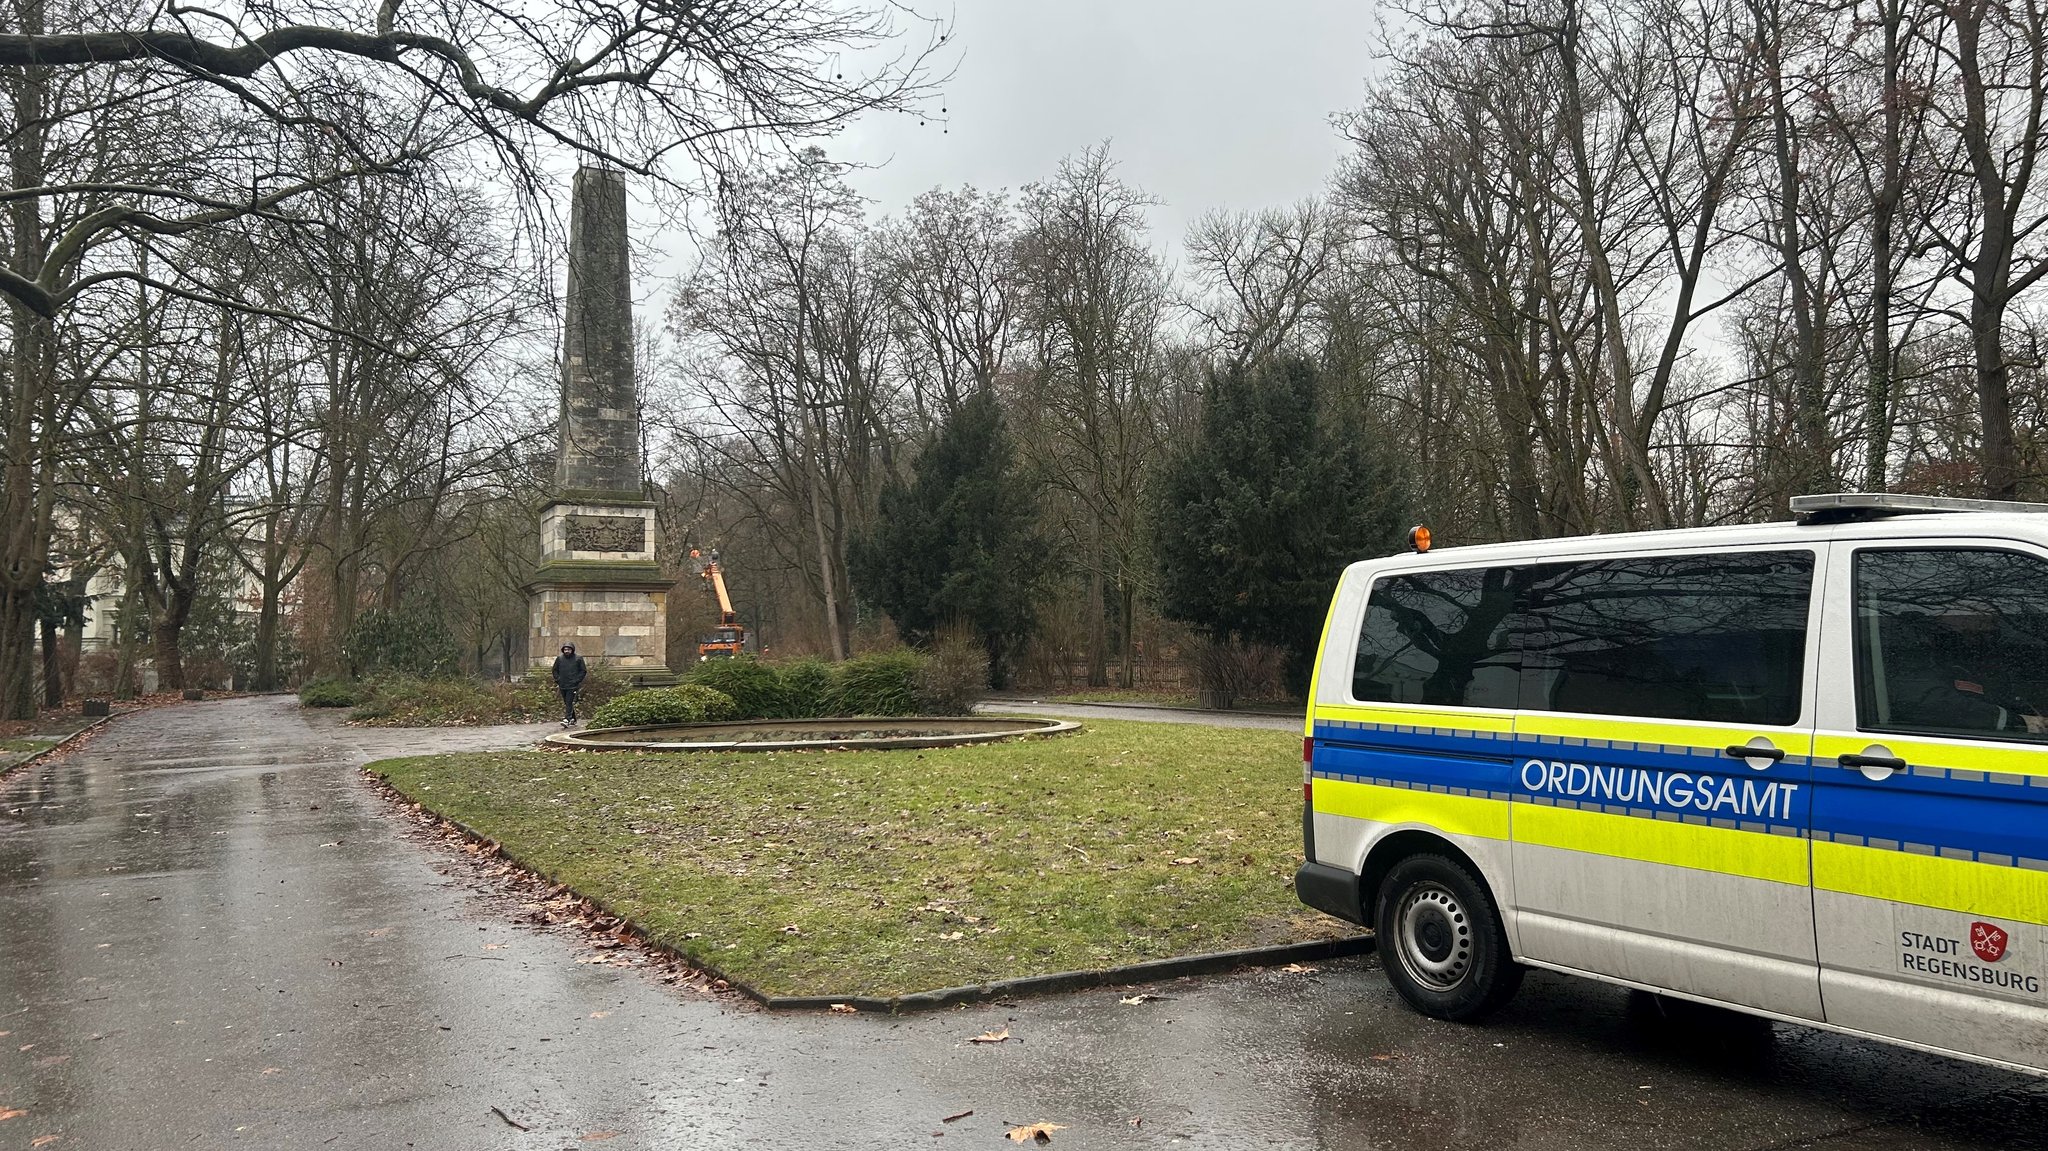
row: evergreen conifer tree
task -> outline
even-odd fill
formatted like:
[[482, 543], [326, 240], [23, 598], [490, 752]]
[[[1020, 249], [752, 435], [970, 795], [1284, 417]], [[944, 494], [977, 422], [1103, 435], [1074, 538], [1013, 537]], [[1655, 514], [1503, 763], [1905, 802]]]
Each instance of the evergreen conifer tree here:
[[1286, 652], [1290, 690], [1305, 691], [1314, 650], [1336, 580], [1347, 562], [1399, 548], [1408, 505], [1386, 454], [1369, 443], [1357, 419], [1342, 414], [1323, 388], [1320, 373], [1307, 359], [1271, 358], [1209, 376], [1195, 441], [1168, 462], [1158, 486], [1153, 520], [1162, 614], [1195, 626], [1219, 642], [1233, 637], [1272, 644]]
[[859, 592], [889, 615], [907, 643], [924, 647], [949, 623], [971, 627], [987, 651], [992, 686], [1005, 686], [1008, 657], [1031, 631], [1048, 561], [1047, 546], [1038, 529], [1041, 497], [1017, 464], [1002, 413], [991, 395], [982, 392], [964, 402], [917, 461], [909, 484], [893, 480], [881, 492], [874, 530], [853, 543], [849, 571]]

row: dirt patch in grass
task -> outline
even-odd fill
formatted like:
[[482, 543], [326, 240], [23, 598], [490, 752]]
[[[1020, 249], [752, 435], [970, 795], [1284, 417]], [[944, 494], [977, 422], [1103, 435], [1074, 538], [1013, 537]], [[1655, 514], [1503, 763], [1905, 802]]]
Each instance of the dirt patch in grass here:
[[654, 940], [773, 994], [876, 996], [1350, 933], [1347, 925], [1300, 907], [1290, 883], [1299, 859], [1300, 739], [1287, 733], [1104, 721], [1061, 739], [918, 751], [664, 754], [519, 752], [418, 757], [370, 765], [403, 794], [500, 842], [519, 860], [645, 927]]

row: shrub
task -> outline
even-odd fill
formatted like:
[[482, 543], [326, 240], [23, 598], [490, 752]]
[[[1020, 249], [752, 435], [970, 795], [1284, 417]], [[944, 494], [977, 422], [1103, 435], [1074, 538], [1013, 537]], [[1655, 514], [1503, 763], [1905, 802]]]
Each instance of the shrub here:
[[739, 710], [734, 700], [723, 692], [697, 684], [685, 684], [677, 687], [650, 689], [626, 693], [598, 708], [590, 717], [588, 725], [592, 729], [678, 723], [713, 722], [736, 718]]
[[330, 708], [355, 707], [359, 701], [360, 690], [358, 685], [338, 680], [325, 680], [306, 684], [299, 693], [301, 706], [311, 708]]
[[467, 678], [422, 679], [411, 677], [389, 677], [361, 686], [352, 721], [372, 726], [464, 726], [526, 722], [559, 716], [560, 701], [547, 687], [528, 683], [490, 683]]
[[[578, 709], [588, 713], [632, 690], [630, 681], [608, 665], [591, 660], [587, 662], [587, 675], [578, 693]], [[539, 677], [539, 685], [549, 708], [559, 708], [559, 697], [554, 688], [551, 677], [543, 670]]]
[[825, 717], [832, 714], [835, 705], [836, 675], [832, 664], [820, 659], [808, 658], [781, 665], [777, 670], [781, 679], [784, 703], [783, 718], [800, 719]]
[[367, 675], [382, 673], [425, 679], [449, 675], [457, 664], [457, 644], [442, 620], [424, 611], [409, 608], [396, 611], [373, 609], [359, 616], [344, 637], [342, 646], [347, 660], [356, 674]]
[[1194, 670], [1197, 687], [1203, 694], [1203, 706], [1231, 707], [1238, 699], [1280, 698], [1285, 696], [1283, 669], [1286, 653], [1272, 644], [1246, 642], [1234, 636], [1226, 640], [1198, 638], [1189, 647], [1188, 658]]
[[392, 676], [369, 683], [351, 718], [358, 721], [381, 721], [388, 726], [462, 726], [502, 722], [504, 711], [497, 696], [486, 685], [467, 679], [425, 679], [408, 676]]
[[847, 716], [904, 716], [917, 714], [920, 707], [918, 687], [927, 658], [909, 649], [898, 649], [854, 658], [840, 665], [833, 697], [833, 713]]
[[139, 693], [140, 683], [135, 667], [129, 668], [124, 692], [120, 679], [120, 656], [111, 650], [83, 654], [80, 658], [74, 677], [74, 690], [81, 696], [135, 695]]
[[948, 628], [930, 648], [916, 681], [916, 693], [920, 712], [934, 715], [968, 715], [985, 694], [989, 680], [990, 664], [986, 647], [977, 636], [963, 628]]
[[708, 660], [698, 664], [688, 676], [689, 682], [711, 688], [729, 697], [738, 708], [736, 719], [784, 718], [789, 705], [783, 681], [775, 669], [750, 656]]

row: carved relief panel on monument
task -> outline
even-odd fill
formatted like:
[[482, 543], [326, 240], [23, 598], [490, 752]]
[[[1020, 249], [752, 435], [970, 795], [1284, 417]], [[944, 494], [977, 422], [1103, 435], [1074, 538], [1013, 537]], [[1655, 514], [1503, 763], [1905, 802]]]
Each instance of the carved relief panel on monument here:
[[651, 550], [647, 542], [648, 521], [638, 516], [623, 516], [572, 514], [565, 517], [566, 544], [570, 551], [642, 553]]

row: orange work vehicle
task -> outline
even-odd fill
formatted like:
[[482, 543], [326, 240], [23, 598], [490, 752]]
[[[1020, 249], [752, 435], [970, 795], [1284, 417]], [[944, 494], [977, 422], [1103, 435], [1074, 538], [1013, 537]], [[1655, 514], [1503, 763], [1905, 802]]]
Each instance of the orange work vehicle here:
[[693, 548], [691, 555], [700, 576], [711, 586], [721, 611], [717, 629], [700, 637], [699, 650], [700, 661], [716, 658], [730, 658], [742, 654], [745, 644], [745, 628], [739, 622], [725, 583], [722, 570], [715, 550], [707, 557]]

